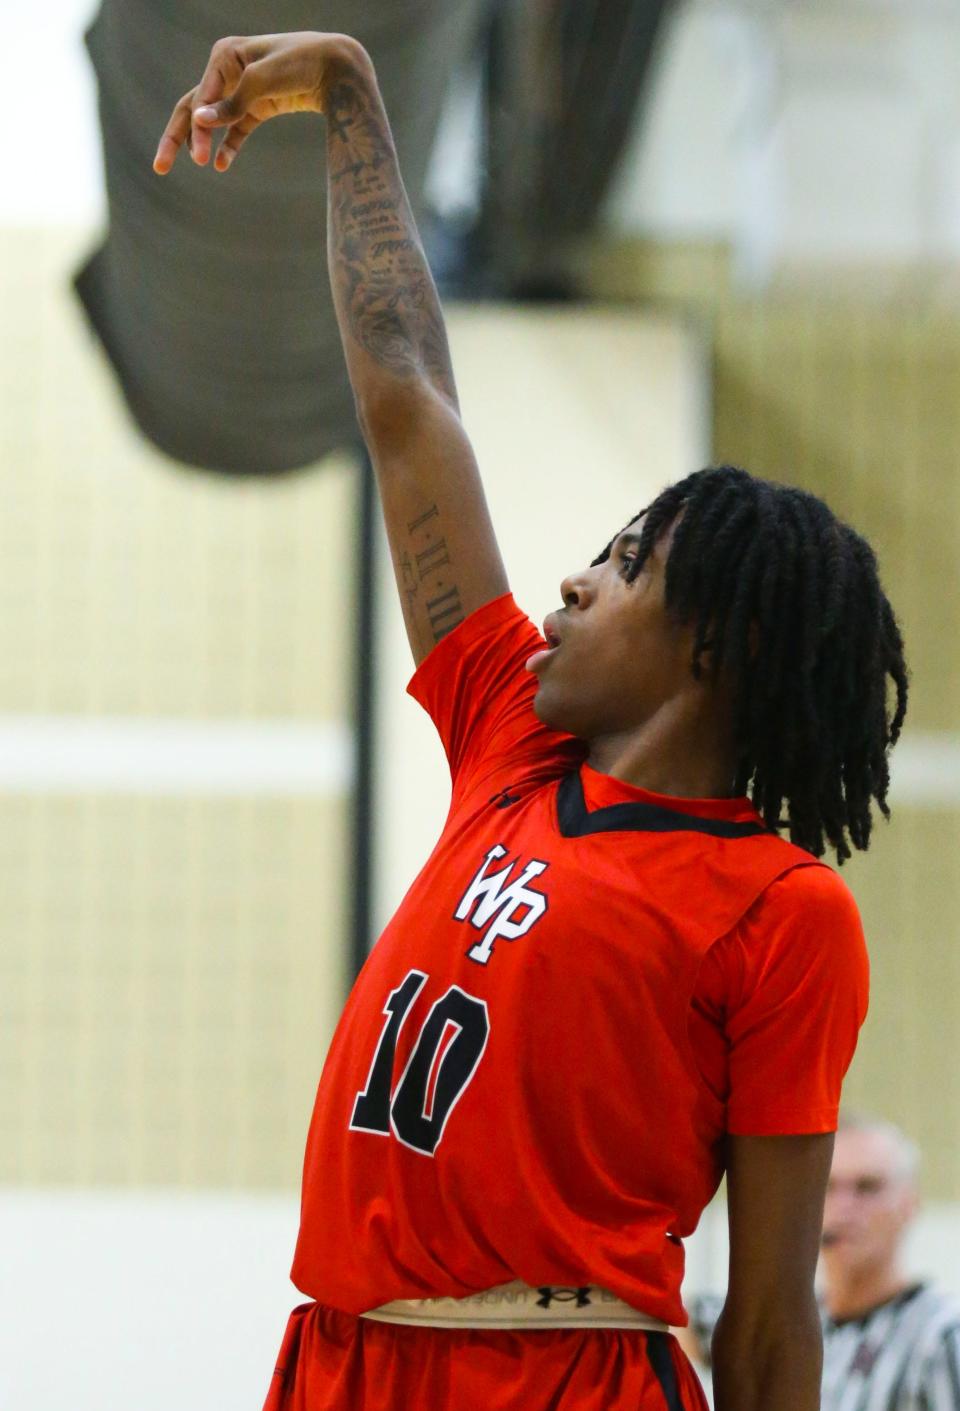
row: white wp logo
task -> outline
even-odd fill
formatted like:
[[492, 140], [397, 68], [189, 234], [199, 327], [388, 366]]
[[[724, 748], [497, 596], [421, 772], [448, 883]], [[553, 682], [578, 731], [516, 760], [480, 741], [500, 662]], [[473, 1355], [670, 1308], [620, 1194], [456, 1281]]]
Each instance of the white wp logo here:
[[530, 861], [513, 880], [509, 880], [517, 861], [512, 858], [500, 871], [487, 871], [494, 862], [507, 856], [506, 848], [498, 844], [490, 849], [482, 865], [470, 884], [454, 914], [457, 920], [470, 922], [473, 927], [486, 934], [466, 952], [469, 958], [481, 964], [488, 964], [496, 940], [502, 938], [511, 941], [525, 935], [547, 910], [547, 896], [527, 884], [546, 871], [549, 864], [536, 860]]

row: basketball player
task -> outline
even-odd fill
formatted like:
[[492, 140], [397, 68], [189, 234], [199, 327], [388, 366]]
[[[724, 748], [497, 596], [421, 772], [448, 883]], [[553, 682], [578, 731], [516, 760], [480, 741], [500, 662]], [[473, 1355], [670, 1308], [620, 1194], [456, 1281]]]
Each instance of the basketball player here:
[[[819, 1403], [821, 1336], [812, 1285], [840, 1086], [866, 1007], [867, 969], [858, 913], [844, 885], [816, 856], [868, 845], [873, 799], [885, 810], [888, 748], [900, 729], [907, 694], [901, 642], [868, 545], [812, 497], [727, 468], [697, 473], [666, 491], [560, 588], [561, 606], [538, 633], [513, 603], [458, 405], [441, 310], [404, 192], [373, 68], [363, 48], [343, 35], [294, 34], [219, 41], [201, 81], [180, 100], [161, 139], [154, 167], [164, 174], [184, 144], [201, 167], [210, 161], [214, 129], [224, 129], [213, 166], [226, 172], [260, 122], [299, 110], [326, 114], [330, 275], [361, 427], [375, 464], [416, 672], [410, 690], [434, 718], [451, 766], [453, 799], [442, 838], [361, 972], [327, 1057], [309, 1134], [294, 1281], [313, 1300], [292, 1313], [267, 1405], [273, 1411], [692, 1411], [705, 1405], [695, 1374], [666, 1328], [682, 1321], [683, 1244], [726, 1168], [730, 1193], [731, 1287], [716, 1339], [720, 1411], [814, 1411]], [[530, 525], [530, 552], [549, 524]], [[791, 842], [777, 833], [784, 810]]]

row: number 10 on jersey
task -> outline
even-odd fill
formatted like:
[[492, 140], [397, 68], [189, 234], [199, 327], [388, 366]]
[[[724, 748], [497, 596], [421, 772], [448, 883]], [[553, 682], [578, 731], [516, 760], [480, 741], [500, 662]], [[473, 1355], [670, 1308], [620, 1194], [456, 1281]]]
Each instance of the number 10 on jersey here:
[[396, 1085], [392, 1086], [397, 1043], [412, 1004], [428, 980], [425, 973], [412, 969], [398, 987], [391, 992], [382, 1010], [386, 1018], [363, 1090], [357, 1094], [349, 1128], [387, 1136], [392, 1134], [410, 1149], [432, 1156], [441, 1141], [449, 1116], [474, 1076], [485, 1049], [490, 1029], [486, 1003], [453, 985], [431, 1007], [421, 1027], [408, 1061]]

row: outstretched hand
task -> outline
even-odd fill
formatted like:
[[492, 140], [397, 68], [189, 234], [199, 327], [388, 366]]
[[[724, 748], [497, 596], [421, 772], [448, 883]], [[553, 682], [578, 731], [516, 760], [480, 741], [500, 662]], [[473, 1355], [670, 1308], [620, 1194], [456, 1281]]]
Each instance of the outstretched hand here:
[[162, 176], [170, 171], [182, 146], [186, 145], [195, 163], [202, 166], [210, 161], [214, 129], [227, 129], [215, 157], [215, 170], [226, 171], [249, 136], [263, 121], [292, 112], [324, 112], [324, 98], [331, 71], [344, 61], [370, 63], [360, 45], [344, 35], [302, 32], [243, 38], [223, 38], [214, 45], [201, 81], [179, 100], [162, 135], [153, 164], [155, 171]]

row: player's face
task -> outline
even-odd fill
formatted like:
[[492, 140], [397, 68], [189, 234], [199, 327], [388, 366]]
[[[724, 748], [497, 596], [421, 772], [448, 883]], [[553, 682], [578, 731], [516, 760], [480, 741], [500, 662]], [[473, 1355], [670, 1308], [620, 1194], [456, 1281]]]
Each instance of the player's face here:
[[902, 1170], [902, 1156], [891, 1139], [882, 1131], [841, 1130], [837, 1134], [825, 1205], [822, 1248], [825, 1274], [847, 1276], [880, 1272], [894, 1264], [905, 1229], [915, 1214], [917, 1203], [915, 1184]]
[[534, 710], [544, 723], [589, 741], [636, 730], [647, 723], [666, 702], [688, 692], [702, 693], [704, 683], [696, 681], [691, 670], [693, 630], [668, 614], [664, 604], [665, 566], [672, 540], [672, 528], [662, 536], [634, 581], [628, 573], [637, 555], [641, 525], [638, 519], [618, 536], [606, 561], [566, 577], [560, 585], [564, 608], [548, 617], [543, 628], [549, 650], [536, 654], [527, 665], [539, 678]]

